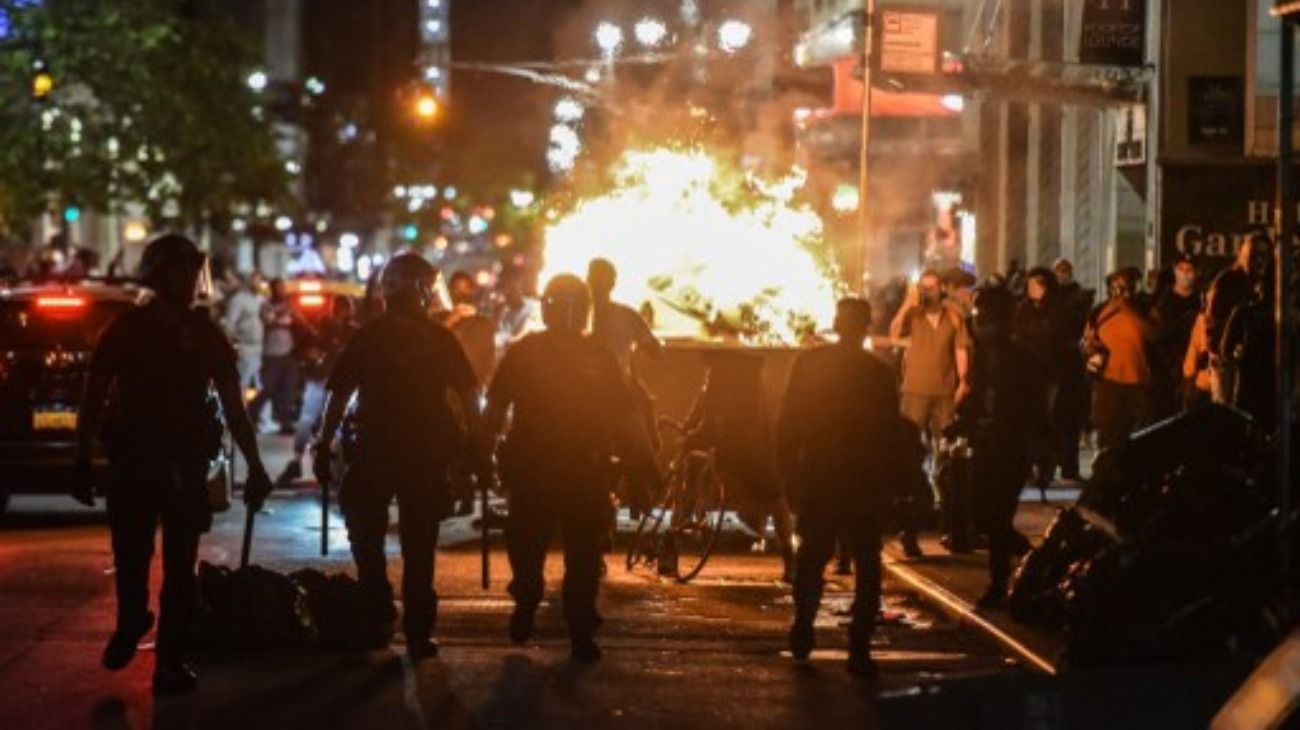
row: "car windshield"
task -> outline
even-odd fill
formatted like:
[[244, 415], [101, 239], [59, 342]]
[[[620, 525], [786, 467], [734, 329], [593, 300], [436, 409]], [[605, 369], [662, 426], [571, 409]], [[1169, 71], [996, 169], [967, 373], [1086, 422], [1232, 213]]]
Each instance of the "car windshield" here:
[[122, 311], [132, 306], [129, 302], [95, 302], [76, 296], [64, 297], [41, 297], [35, 300], [0, 302], [0, 350], [48, 349], [56, 347], [68, 350], [91, 350], [105, 328]]

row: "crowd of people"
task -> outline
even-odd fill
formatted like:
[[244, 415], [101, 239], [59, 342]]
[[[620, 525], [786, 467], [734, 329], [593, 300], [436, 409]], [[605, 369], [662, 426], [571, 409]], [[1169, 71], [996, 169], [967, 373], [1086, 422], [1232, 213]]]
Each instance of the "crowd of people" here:
[[[1028, 549], [1028, 541], [1012, 527], [1019, 496], [1027, 484], [1045, 491], [1058, 477], [1065, 482], [1081, 481], [1080, 448], [1091, 434], [1098, 455], [1123, 446], [1134, 431], [1211, 402], [1233, 405], [1251, 416], [1262, 434], [1270, 434], [1276, 407], [1272, 390], [1273, 327], [1272, 322], [1273, 248], [1270, 236], [1262, 232], [1246, 240], [1235, 262], [1223, 271], [1202, 273], [1188, 256], [1144, 277], [1137, 268], [1120, 269], [1107, 276], [1104, 300], [1098, 302], [1074, 280], [1072, 263], [1062, 258], [1053, 265], [991, 276], [977, 287], [967, 273], [924, 271], [890, 319], [889, 338], [901, 348], [901, 412], [925, 434], [940, 466], [939, 445], [958, 437], [970, 444], [975, 526], [989, 547], [991, 583], [980, 604], [991, 608], [1005, 602], [1012, 558]], [[902, 545], [910, 555], [918, 552], [912, 526], [903, 523]], [[960, 536], [944, 535], [945, 546], [962, 543]]]
[[[77, 498], [92, 500], [90, 454], [99, 433], [114, 468], [107, 494], [118, 590], [118, 624], [102, 658], [107, 669], [124, 668], [155, 618], [148, 608], [148, 568], [156, 525], [163, 529], [164, 574], [154, 687], [161, 694], [193, 688], [184, 628], [194, 615], [194, 572], [198, 539], [212, 522], [203, 480], [222, 431], [208, 396], [215, 389], [226, 426], [250, 465], [244, 501], [257, 511], [274, 487], [258, 455], [253, 426], [268, 405], [280, 431], [295, 434], [294, 455], [281, 481], [297, 479], [309, 443], [318, 481], [340, 484], [339, 499], [376, 648], [387, 646], [398, 620], [384, 550], [391, 503], [397, 502], [403, 569], [401, 626], [413, 661], [437, 655], [434, 556], [440, 521], [454, 512], [460, 478], [498, 488], [508, 499], [505, 534], [515, 608], [507, 633], [517, 644], [530, 640], [543, 589], [543, 565], [551, 536], [561, 536], [565, 567], [563, 605], [575, 661], [599, 659], [597, 596], [612, 516], [611, 462], [620, 457], [629, 495], [663, 487], [655, 456], [655, 422], [631, 354], [658, 355], [663, 348], [637, 310], [612, 300], [617, 273], [608, 261], [592, 260], [586, 280], [565, 274], [549, 281], [538, 303], [525, 296], [521, 280], [508, 276], [494, 316], [484, 313], [472, 278], [451, 276], [446, 300], [438, 296], [439, 271], [415, 254], [399, 254], [386, 265], [359, 305], [337, 296], [328, 316], [308, 322], [288, 303], [282, 282], [247, 279], [226, 296], [219, 322], [196, 307], [194, 292], [206, 258], [189, 239], [169, 234], [149, 244], [141, 278], [158, 296], [109, 325], [92, 359], [78, 430]], [[764, 437], [756, 368], [744, 369], [752, 388], [727, 381], [724, 369], [712, 370], [691, 423], [715, 442], [719, 467], [756, 496], [761, 530], [773, 516], [794, 595], [790, 650], [801, 661], [811, 654], [825, 567], [838, 548], [857, 577], [847, 668], [856, 674], [875, 674], [870, 645], [879, 606], [881, 532], [890, 519], [902, 522], [904, 549], [915, 555], [919, 494], [927, 491], [926, 452], [956, 438], [969, 443], [977, 529], [988, 545], [990, 585], [980, 605], [991, 608], [1004, 602], [1013, 558], [1029, 545], [1012, 524], [1025, 485], [1079, 478], [1080, 434], [1095, 429], [1099, 449], [1120, 448], [1133, 429], [1207, 401], [1231, 402], [1267, 425], [1273, 407], [1268, 375], [1269, 239], [1255, 236], [1201, 297], [1194, 262], [1181, 259], [1144, 289], [1133, 270], [1109, 275], [1106, 300], [1094, 306], [1065, 261], [971, 285], [970, 277], [926, 271], [888, 317], [890, 338], [902, 346], [900, 369], [864, 346], [874, 319], [870, 302], [852, 297], [838, 303], [832, 343], [804, 349], [795, 361], [770, 438]], [[349, 421], [352, 444], [342, 474], [335, 471]], [[246, 405], [245, 390], [261, 385]]]

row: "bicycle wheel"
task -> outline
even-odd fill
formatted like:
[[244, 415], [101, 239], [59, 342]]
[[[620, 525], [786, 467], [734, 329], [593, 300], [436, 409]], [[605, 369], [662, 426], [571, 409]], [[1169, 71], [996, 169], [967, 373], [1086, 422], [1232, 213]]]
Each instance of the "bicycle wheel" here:
[[669, 534], [675, 559], [675, 575], [678, 582], [685, 583], [695, 578], [703, 568], [715, 546], [725, 520], [726, 502], [725, 487], [710, 463], [697, 475], [688, 489], [677, 491]]

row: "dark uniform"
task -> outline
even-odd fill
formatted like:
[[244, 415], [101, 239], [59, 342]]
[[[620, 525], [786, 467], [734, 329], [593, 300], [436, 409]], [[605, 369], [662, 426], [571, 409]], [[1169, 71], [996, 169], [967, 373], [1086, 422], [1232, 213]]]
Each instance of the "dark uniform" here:
[[400, 511], [399, 531], [403, 561], [403, 627], [410, 647], [426, 641], [433, 634], [437, 600], [433, 586], [434, 556], [440, 521], [449, 514], [451, 497], [447, 476], [449, 463], [464, 447], [466, 435], [447, 393], [472, 390], [478, 386], [469, 363], [456, 338], [444, 327], [414, 314], [390, 310], [363, 326], [344, 349], [326, 387], [332, 398], [344, 398], [356, 391], [358, 443], [355, 459], [344, 476], [339, 497], [361, 586], [371, 600], [375, 619], [381, 623], [393, 620], [392, 590], [387, 577], [385, 549], [389, 506], [395, 497]]
[[195, 570], [199, 537], [212, 526], [206, 483], [208, 462], [220, 449], [221, 425], [209, 396], [214, 380], [238, 381], [236, 353], [223, 334], [202, 311], [183, 309], [155, 300], [149, 304], [123, 313], [107, 328], [98, 345], [90, 367], [92, 374], [111, 378], [115, 386], [102, 439], [112, 465], [107, 504], [114, 556], [119, 631], [148, 623], [148, 582], [157, 526], [162, 525], [163, 575], [157, 643], [158, 663], [176, 663], [185, 660], [186, 639], [193, 620], [196, 593]]
[[575, 644], [590, 640], [600, 621], [596, 608], [601, 559], [601, 540], [609, 525], [611, 509], [608, 463], [621, 421], [633, 410], [633, 402], [611, 352], [590, 338], [575, 332], [548, 331], [527, 335], [509, 349], [499, 365], [489, 392], [488, 413], [513, 409], [513, 421], [498, 455], [500, 476], [510, 500], [506, 530], [507, 548], [513, 576], [509, 589], [516, 602], [518, 614], [530, 620], [543, 596], [543, 569], [548, 544], [557, 528], [563, 540], [565, 566], [562, 608]]
[[1010, 574], [1012, 556], [1027, 549], [1027, 540], [1012, 525], [1021, 493], [1031, 470], [1031, 445], [1035, 430], [1041, 428], [1041, 414], [1037, 405], [1046, 386], [1046, 375], [1038, 362], [1023, 346], [1012, 340], [1009, 331], [1012, 304], [1005, 292], [991, 291], [977, 294], [976, 310], [988, 311], [991, 319], [999, 305], [1005, 312], [1006, 322], [997, 322], [998, 330], [987, 330], [977, 316], [976, 345], [971, 364], [971, 390], [960, 409], [958, 427], [969, 437], [972, 450], [972, 475], [976, 526], [987, 535], [989, 547], [990, 590], [982, 603], [997, 604], [1004, 598]]
[[824, 567], [834, 553], [837, 537], [845, 541], [855, 564], [855, 592], [850, 629], [850, 653], [868, 653], [881, 595], [881, 525], [897, 487], [901, 441], [897, 420], [899, 405], [893, 372], [880, 360], [858, 347], [834, 345], [803, 353], [794, 365], [778, 425], [780, 455], [786, 472], [789, 503], [796, 513], [799, 541], [794, 574], [795, 631], [811, 631], [822, 595]]

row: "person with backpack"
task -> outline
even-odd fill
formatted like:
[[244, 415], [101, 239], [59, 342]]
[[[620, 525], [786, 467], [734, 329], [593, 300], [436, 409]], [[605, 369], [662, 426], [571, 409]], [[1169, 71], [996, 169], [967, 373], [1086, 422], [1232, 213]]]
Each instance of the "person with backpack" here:
[[148, 584], [156, 531], [162, 529], [163, 573], [153, 686], [155, 696], [192, 690], [198, 680], [187, 662], [196, 598], [196, 563], [200, 535], [211, 527], [212, 515], [207, 487], [207, 468], [220, 448], [222, 427], [210, 395], [214, 389], [224, 418], [250, 469], [243, 497], [248, 510], [259, 510], [272, 485], [259, 456], [254, 430], [244, 406], [236, 354], [227, 337], [194, 301], [207, 258], [189, 238], [169, 233], [150, 242], [143, 255], [140, 275], [154, 295], [145, 305], [123, 312], [106, 328], [93, 355], [79, 413], [74, 497], [93, 505], [94, 474], [90, 466], [94, 443], [103, 425], [102, 442], [111, 464], [107, 501], [117, 599], [117, 625], [101, 659], [106, 669], [121, 670], [131, 662], [141, 638], [152, 628], [156, 617], [148, 609]]
[[342, 479], [339, 498], [364, 599], [373, 647], [382, 649], [390, 640], [396, 617], [385, 552], [390, 503], [397, 500], [403, 572], [403, 628], [408, 656], [415, 661], [438, 655], [435, 633], [437, 598], [433, 585], [435, 549], [442, 520], [451, 513], [451, 495], [448, 472], [455, 460], [464, 456], [478, 418], [479, 385], [463, 349], [452, 333], [429, 317], [437, 270], [417, 254], [404, 253], [394, 257], [379, 276], [385, 310], [358, 329], [343, 349], [326, 384], [326, 406], [313, 453], [313, 471], [322, 485], [333, 481], [331, 462], [336, 436], [352, 396], [356, 396], [357, 445], [355, 457]]

